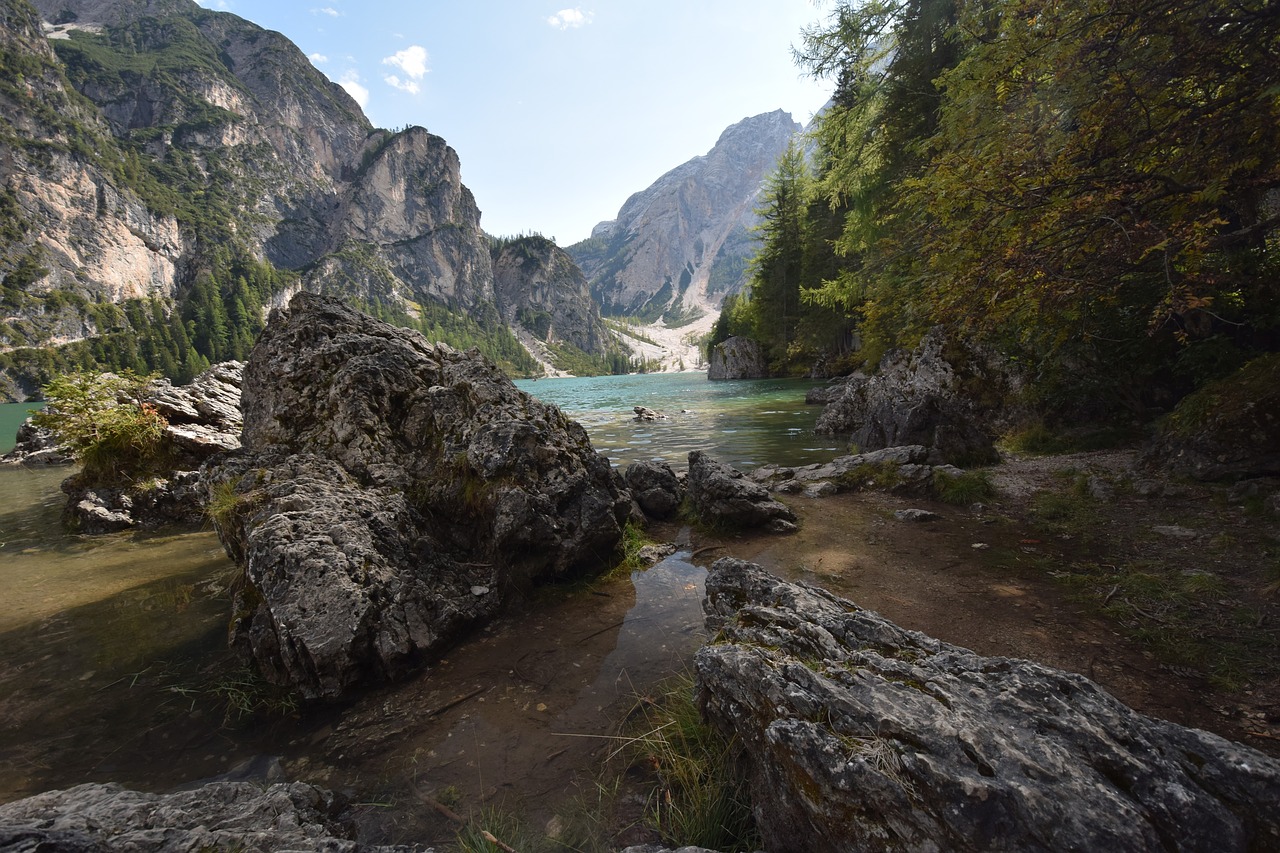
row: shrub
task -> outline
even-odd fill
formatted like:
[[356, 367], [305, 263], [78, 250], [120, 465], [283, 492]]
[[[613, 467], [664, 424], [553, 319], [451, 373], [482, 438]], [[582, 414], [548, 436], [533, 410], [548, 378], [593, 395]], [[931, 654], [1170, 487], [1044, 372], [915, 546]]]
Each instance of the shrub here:
[[83, 466], [83, 475], [94, 482], [122, 478], [136, 481], [163, 469], [171, 459], [172, 451], [166, 436], [167, 421], [142, 395], [152, 377], [137, 375], [129, 371], [119, 375], [77, 371], [56, 377], [45, 386], [46, 409], [33, 417], [37, 425], [51, 430]]

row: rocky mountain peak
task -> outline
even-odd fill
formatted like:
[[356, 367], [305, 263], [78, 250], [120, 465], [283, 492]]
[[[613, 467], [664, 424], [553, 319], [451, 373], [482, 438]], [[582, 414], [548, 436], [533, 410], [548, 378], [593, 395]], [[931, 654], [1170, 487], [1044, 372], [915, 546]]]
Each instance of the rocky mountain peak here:
[[583, 270], [606, 314], [634, 316], [653, 321], [662, 318], [671, 326], [719, 308], [726, 294], [737, 292], [745, 282], [746, 263], [756, 249], [750, 230], [755, 221], [755, 200], [762, 183], [793, 136], [802, 129], [784, 110], [778, 110], [741, 120], [725, 130], [711, 150], [667, 172], [646, 189], [629, 197], [615, 219], [596, 225], [591, 238], [567, 249]]

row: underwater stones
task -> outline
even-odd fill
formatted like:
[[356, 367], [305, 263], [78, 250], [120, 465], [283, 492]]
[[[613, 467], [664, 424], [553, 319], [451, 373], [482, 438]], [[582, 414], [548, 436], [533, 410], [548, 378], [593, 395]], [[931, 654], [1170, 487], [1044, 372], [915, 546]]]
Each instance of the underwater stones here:
[[699, 703], [711, 723], [742, 738], [763, 846], [773, 853], [818, 850], [984, 850], [1237, 851], [1275, 849], [1280, 843], [1280, 762], [1238, 743], [1136, 713], [1085, 677], [1023, 660], [980, 655], [906, 629], [814, 586], [782, 581], [749, 562], [722, 558], [711, 567], [703, 609], [716, 640], [698, 652], [695, 661]]
[[243, 449], [207, 466], [204, 486], [224, 509], [214, 515], [227, 552], [243, 566], [248, 583], [236, 608], [235, 644], [271, 678], [311, 696], [338, 696], [355, 686], [397, 678], [431, 660], [469, 628], [492, 617], [513, 594], [538, 581], [601, 570], [614, 552], [632, 505], [619, 476], [591, 446], [581, 425], [518, 389], [484, 356], [428, 343], [420, 334], [376, 321], [337, 302], [302, 292], [267, 325], [245, 368]]

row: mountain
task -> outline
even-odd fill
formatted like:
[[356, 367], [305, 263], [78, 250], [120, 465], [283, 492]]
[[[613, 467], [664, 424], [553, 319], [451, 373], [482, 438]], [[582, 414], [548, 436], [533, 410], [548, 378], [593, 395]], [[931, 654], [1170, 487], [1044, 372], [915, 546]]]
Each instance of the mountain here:
[[756, 221], [754, 210], [759, 188], [794, 135], [802, 129], [787, 112], [779, 110], [742, 120], [726, 129], [710, 151], [664, 174], [648, 188], [629, 197], [615, 219], [596, 225], [590, 238], [566, 249], [583, 271], [606, 315], [635, 317], [652, 322], [661, 319], [676, 326], [695, 315], [718, 310], [726, 295], [740, 290], [747, 280], [746, 267], [757, 246], [750, 232]]
[[[480, 346], [518, 371], [535, 367], [503, 322], [495, 290], [494, 265], [476, 201], [462, 182], [458, 154], [442, 139], [417, 126], [397, 133], [373, 127], [350, 95], [319, 72], [290, 40], [228, 13], [207, 10], [188, 0], [0, 0], [0, 327], [0, 395], [21, 399], [57, 369], [80, 365], [158, 369], [181, 378], [212, 360], [243, 356], [262, 323], [263, 310], [302, 288], [340, 296], [381, 317]], [[593, 356], [604, 356], [608, 335], [598, 318], [584, 318], [595, 326], [583, 340], [597, 344]]]
[[495, 240], [492, 248], [497, 304], [504, 321], [513, 328], [529, 333], [541, 344], [567, 343], [586, 353], [602, 353], [609, 342], [598, 307], [591, 296], [588, 284], [582, 272], [567, 253], [550, 240], [538, 235], [507, 240]]

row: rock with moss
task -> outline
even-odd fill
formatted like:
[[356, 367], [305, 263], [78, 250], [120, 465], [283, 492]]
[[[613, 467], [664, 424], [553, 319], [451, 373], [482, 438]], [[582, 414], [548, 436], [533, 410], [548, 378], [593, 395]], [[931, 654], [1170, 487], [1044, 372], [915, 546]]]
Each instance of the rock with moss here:
[[233, 630], [236, 644], [271, 679], [313, 697], [334, 697], [360, 686], [402, 677], [439, 654], [468, 629], [492, 618], [513, 595], [541, 581], [590, 573], [605, 568], [618, 547], [632, 501], [607, 459], [594, 451], [583, 428], [560, 411], [520, 391], [485, 357], [429, 343], [420, 334], [381, 323], [332, 300], [301, 292], [269, 322], [245, 369], [243, 449], [204, 469], [219, 535], [245, 572]]
[[689, 472], [687, 480], [687, 494], [692, 510], [703, 522], [713, 526], [735, 529], [760, 529], [782, 533], [794, 531], [797, 527], [795, 514], [788, 506], [770, 497], [767, 489], [748, 478], [741, 472], [701, 451], [694, 451], [689, 454]]
[[712, 565], [703, 608], [716, 639], [694, 659], [700, 702], [708, 721], [742, 739], [762, 844], [768, 851], [939, 850], [1251, 851], [1280, 848], [1280, 762], [1248, 747], [1136, 713], [1086, 678], [1023, 660], [983, 656], [906, 629], [814, 586], [785, 582], [744, 561], [723, 558]]
[[940, 477], [961, 477], [965, 472], [954, 466], [940, 463], [940, 452], [918, 444], [838, 457], [828, 462], [795, 467], [771, 465], [763, 466], [750, 473], [751, 479], [774, 491], [785, 493], [804, 493], [818, 497], [844, 492], [873, 489], [911, 496], [933, 496]]
[[186, 791], [158, 794], [128, 790], [117, 784], [88, 783], [64, 790], [52, 791], [0, 805], [0, 851], [57, 851], [63, 853], [186, 853], [209, 850], [305, 850], [338, 853], [430, 853], [418, 844], [386, 846], [357, 842], [355, 828], [343, 816], [347, 803], [342, 797], [315, 786], [299, 783], [280, 783], [264, 787], [252, 782], [214, 782]]
[[961, 347], [951, 346], [939, 327], [929, 332], [914, 351], [897, 350], [884, 355], [874, 376], [850, 376], [839, 395], [829, 390], [825, 398], [829, 401], [814, 426], [819, 434], [847, 435], [854, 449], [864, 452], [899, 446], [920, 445], [933, 449], [942, 461], [960, 465], [983, 464], [998, 461], [993, 441], [992, 416], [1006, 401], [1002, 390], [1011, 380], [977, 355]]
[[1234, 480], [1280, 475], [1280, 353], [1273, 353], [1254, 360], [1229, 377], [1208, 384], [1183, 400], [1163, 422], [1159, 432], [1144, 454], [1143, 464], [1169, 474], [1203, 480]]

